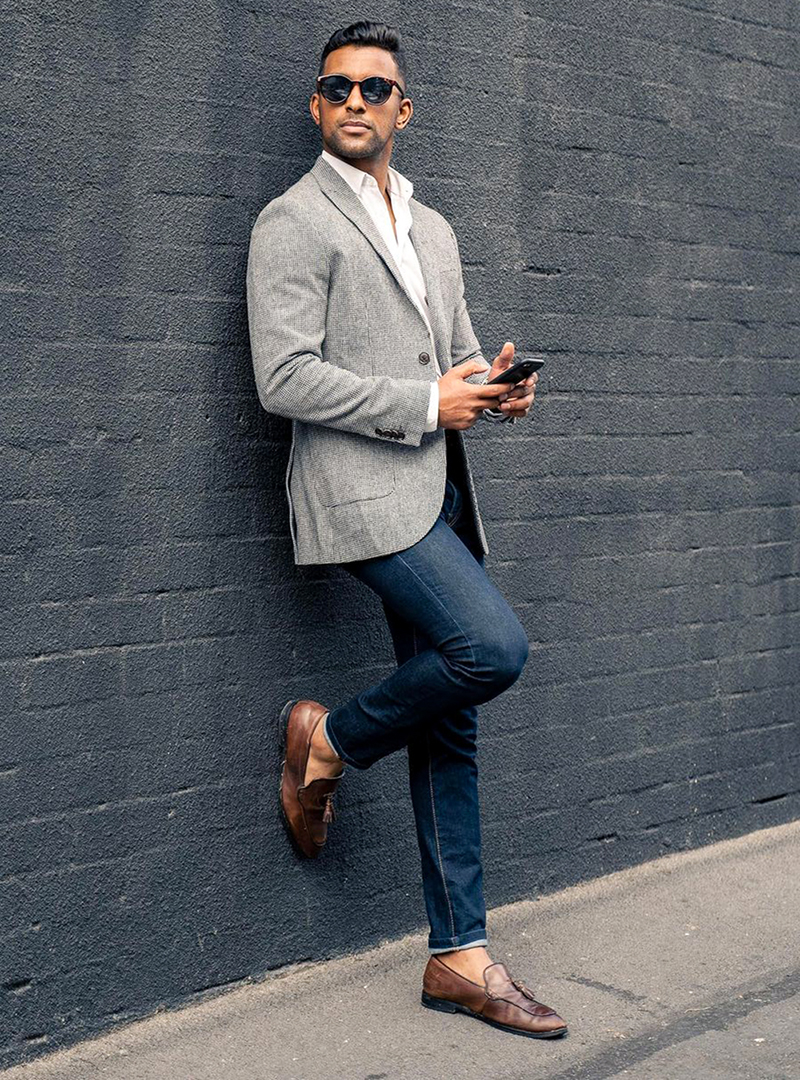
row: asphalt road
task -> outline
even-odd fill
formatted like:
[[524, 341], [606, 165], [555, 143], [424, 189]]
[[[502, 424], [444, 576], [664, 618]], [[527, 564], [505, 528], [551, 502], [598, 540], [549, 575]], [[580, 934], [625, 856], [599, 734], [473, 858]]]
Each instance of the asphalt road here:
[[621, 1076], [633, 1080], [789, 1080], [800, 1076], [800, 826], [799, 821], [687, 853], [675, 854], [538, 900], [522, 902], [489, 912], [488, 933], [493, 959], [501, 960], [570, 1023], [569, 1035], [557, 1040], [532, 1040], [506, 1034], [464, 1015], [446, 1015], [420, 1007], [421, 972], [427, 958], [423, 933], [351, 957], [295, 967], [192, 1006], [156, 1016], [3, 1074], [3, 1080], [480, 1080], [602, 1080]]

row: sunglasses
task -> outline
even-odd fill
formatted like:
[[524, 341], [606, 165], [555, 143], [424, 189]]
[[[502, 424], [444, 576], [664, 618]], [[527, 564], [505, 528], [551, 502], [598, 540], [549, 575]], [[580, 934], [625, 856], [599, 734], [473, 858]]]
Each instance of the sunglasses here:
[[394, 87], [397, 86], [402, 98], [406, 95], [402, 86], [398, 81], [378, 76], [374, 76], [363, 80], [352, 80], [344, 75], [332, 74], [324, 76], [319, 76], [316, 81], [319, 91], [326, 100], [332, 103], [339, 104], [344, 103], [349, 97], [353, 85], [358, 85], [362, 96], [365, 102], [371, 105], [380, 105], [387, 101], [391, 94]]

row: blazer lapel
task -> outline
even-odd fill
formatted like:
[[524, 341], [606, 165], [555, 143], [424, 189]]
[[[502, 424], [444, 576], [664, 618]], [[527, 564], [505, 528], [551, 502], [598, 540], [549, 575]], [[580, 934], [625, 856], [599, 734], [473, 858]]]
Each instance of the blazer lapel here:
[[[322, 191], [337, 207], [363, 234], [381, 258], [423, 323], [424, 319], [412, 295], [407, 287], [396, 262], [369, 213], [351, 187], [335, 169], [320, 155], [311, 170]], [[422, 231], [418, 231], [413, 221], [409, 234], [420, 263], [428, 298], [429, 318], [436, 342], [441, 308], [436, 253]], [[437, 356], [441, 354], [437, 340]]]
[[445, 355], [445, 350], [442, 343], [446, 340], [444, 322], [444, 308], [439, 285], [440, 279], [441, 254], [439, 247], [433, 244], [429, 234], [418, 226], [413, 216], [415, 199], [411, 198], [410, 205], [412, 220], [409, 235], [418, 259], [425, 284], [428, 306], [428, 316], [433, 334], [440, 366], [443, 372], [450, 366], [450, 357]]

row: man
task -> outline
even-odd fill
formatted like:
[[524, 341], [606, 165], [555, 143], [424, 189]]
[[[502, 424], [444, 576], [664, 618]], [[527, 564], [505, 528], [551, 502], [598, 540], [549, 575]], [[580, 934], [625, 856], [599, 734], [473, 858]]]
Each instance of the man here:
[[298, 851], [314, 858], [326, 842], [335, 792], [347, 765], [360, 769], [405, 746], [430, 930], [422, 999], [427, 1006], [447, 1012], [463, 1011], [510, 1032], [535, 1037], [562, 1035], [567, 1024], [488, 953], [482, 883], [476, 759], [477, 705], [494, 698], [517, 679], [528, 656], [528, 640], [516, 615], [485, 573], [486, 541], [462, 433], [481, 419], [513, 422], [530, 412], [537, 375], [518, 385], [485, 385], [514, 361], [514, 344], [507, 341], [489, 369], [471, 327], [456, 237], [443, 216], [412, 197], [412, 183], [389, 166], [395, 133], [406, 129], [413, 113], [397, 31], [383, 24], [361, 21], [336, 32], [324, 47], [309, 111], [321, 132], [323, 149], [312, 169], [261, 211], [253, 227], [247, 273], [249, 327], [257, 392], [264, 409], [293, 420], [286, 484], [295, 563], [340, 565], [380, 596], [391, 633], [399, 668], [386, 679], [334, 708], [312, 700], [288, 701], [278, 720], [283, 759], [279, 796], [287, 829]]

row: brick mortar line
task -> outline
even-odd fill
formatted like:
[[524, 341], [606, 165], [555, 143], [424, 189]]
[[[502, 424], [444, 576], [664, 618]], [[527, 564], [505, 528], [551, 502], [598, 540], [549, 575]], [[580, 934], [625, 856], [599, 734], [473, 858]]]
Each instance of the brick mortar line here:
[[[63, 865], [19, 874], [8, 875], [0, 879], [0, 888], [20, 883], [70, 875], [111, 866], [134, 863], [157, 853], [193, 848], [208, 842], [207, 837], [188, 838], [184, 837], [173, 843], [165, 843], [139, 848], [135, 853], [76, 863], [67, 863]], [[775, 764], [773, 758], [739, 767], [702, 775], [710, 779], [720, 779], [740, 772]], [[228, 838], [232, 834], [239, 836], [261, 834], [264, 825], [257, 824], [248, 826], [234, 827], [224, 830], [224, 837]], [[678, 781], [664, 781], [657, 783], [619, 792], [621, 796], [655, 791], [675, 785]], [[676, 820], [691, 820], [702, 815], [690, 812]], [[744, 809], [747, 804], [733, 803], [721, 809]], [[552, 807], [538, 812], [556, 811], [565, 804], [555, 803]], [[543, 855], [554, 850], [564, 850], [562, 846], [552, 849], [541, 849], [538, 854]], [[522, 772], [514, 774], [515, 779], [524, 779], [529, 773]], [[587, 842], [583, 841], [569, 850], [580, 850]], [[704, 813], [719, 813], [718, 809]], [[535, 766], [531, 773], [539, 771]]]
[[[679, 548], [655, 548], [632, 552], [618, 552], [610, 554], [581, 553], [576, 558], [581, 562], [606, 562], [619, 563], [625, 560], [647, 560], [653, 557], [673, 560], [677, 557], [699, 558], [703, 554], [715, 553], [720, 554], [751, 552], [754, 546], [751, 542], [730, 545], [706, 544], [701, 547]], [[171, 589], [126, 594], [116, 593], [106, 593], [96, 594], [98, 598], [119, 598], [127, 601], [150, 598], [160, 594], [172, 597], [190, 591], [178, 587]], [[38, 553], [92, 554], [107, 549], [87, 548], [54, 548], [37, 549]], [[145, 544], [119, 548], [108, 548], [109, 556], [149, 550], [153, 545]], [[263, 544], [264, 536], [255, 536], [229, 539], [229, 544]], [[574, 562], [562, 556], [545, 553], [539, 556], [547, 565]], [[755, 547], [791, 547], [796, 541], [792, 538], [782, 540], [762, 542]], [[746, 579], [734, 579], [756, 585], [765, 584], [775, 580], [793, 579], [795, 574], [778, 574], [762, 581], [750, 581]], [[24, 552], [17, 555], [1, 556], [9, 561], [29, 559], [29, 554]], [[218, 547], [217, 539], [212, 537], [207, 541], [197, 543], [205, 547]], [[601, 477], [616, 480], [616, 474], [586, 474], [591, 478]], [[771, 504], [763, 504], [754, 507], [738, 509], [781, 509]], [[510, 564], [509, 560], [497, 558], [494, 563], [499, 567]], [[285, 533], [271, 539], [286, 540]], [[563, 477], [554, 477], [552, 482], [562, 481]], [[41, 600], [36, 606], [50, 602]], [[532, 475], [533, 482], [540, 478]], [[530, 519], [519, 519], [529, 523]], [[176, 543], [175, 548], [184, 546]]]
[[671, 3], [665, 3], [661, 0], [653, 0], [656, 4], [669, 10], [677, 9], [696, 12], [717, 20], [732, 22], [739, 25], [751, 25], [765, 31], [772, 30], [778, 33], [800, 38], [800, 33], [791, 27], [778, 24], [772, 24], [725, 13], [713, 9], [680, 2], [680, 0], [675, 0]]
[[[565, 647], [575, 648], [587, 642], [604, 642], [632, 640], [639, 642], [645, 637], [688, 638], [693, 632], [720, 626], [745, 628], [748, 622], [740, 617], [732, 621], [719, 619], [706, 622], [698, 620], [664, 628], [659, 626], [602, 635], [595, 634], [582, 638], [566, 638], [532, 644], [531, 655], [542, 654]], [[629, 667], [601, 672], [577, 679], [540, 679], [539, 685], [577, 686], [603, 678], [673, 672], [752, 657], [773, 657], [777, 654], [800, 650], [800, 643], [753, 650], [738, 650], [657, 667]], [[198, 639], [171, 639], [166, 641], [140, 645], [102, 646], [23, 658], [8, 658], [0, 661], [0, 667], [26, 667], [28, 676], [33, 666], [81, 660], [87, 655], [94, 657], [112, 656], [122, 663], [129, 652], [143, 653], [149, 651], [171, 649], [177, 652], [187, 644], [196, 644]], [[135, 701], [140, 698], [172, 692], [184, 685], [180, 681], [165, 689], [136, 694], [121, 688], [98, 698], [86, 697], [44, 705], [28, 702], [23, 705], [23, 712], [37, 714], [85, 703], [101, 701]], [[248, 635], [236, 634], [210, 636], [201, 640], [201, 644], [215, 644], [228, 639], [260, 637], [256, 632]], [[515, 601], [515, 607], [522, 610], [541, 606], [542, 601]], [[360, 666], [356, 670], [360, 672], [383, 669], [385, 662], [381, 659], [373, 664]], [[798, 613], [791, 611], [765, 614], [761, 616], [748, 616], [748, 620], [756, 618], [777, 618]], [[215, 689], [237, 689], [241, 683], [222, 684], [217, 680], [214, 684]], [[318, 675], [337, 674], [338, 668], [317, 667]], [[208, 685], [201, 682], [188, 684], [191, 687]], [[794, 683], [775, 683], [776, 687]]]
[[542, 15], [525, 12], [521, 14], [520, 22], [541, 22], [548, 26], [557, 26], [603, 37], [611, 44], [619, 40], [633, 44], [647, 43], [684, 53], [696, 53], [703, 57], [720, 57], [726, 68], [731, 63], [740, 64], [744, 62], [771, 71], [777, 71], [787, 75], [800, 76], [800, 70], [783, 67], [779, 64], [763, 58], [742, 53], [728, 53], [722, 49], [706, 48], [689, 44], [684, 41], [677, 41], [644, 34], [619, 33], [618, 31], [588, 24], [580, 24], [560, 19], [549, 19]]
[[[99, 606], [132, 605], [140, 606], [146, 604], [163, 606], [175, 600], [205, 600], [214, 596], [223, 596], [235, 599], [275, 595], [271, 584], [229, 584], [188, 589], [176, 588], [155, 593], [147, 592], [133, 594], [119, 593], [98, 593], [81, 596], [67, 596], [57, 599], [43, 599], [5, 605], [0, 609], [4, 613], [19, 615], [65, 610], [79, 611]], [[751, 581], [740, 577], [711, 582], [673, 582], [657, 585], [632, 583], [630, 593], [642, 597], [663, 592], [674, 592], [679, 589], [693, 589], [701, 592], [707, 589], [726, 591], [743, 587], [747, 589], [764, 589], [780, 583], [781, 587], [800, 580], [800, 574], [790, 572], [771, 577], [765, 581]], [[130, 643], [110, 647], [125, 648], [132, 644], [144, 647], [157, 647], [182, 639], [159, 639], [154, 641]], [[360, 620], [336, 620], [335, 626], [359, 626]], [[529, 519], [504, 519], [501, 524], [529, 524]], [[548, 599], [538, 598], [532, 601], [520, 601], [520, 603], [549, 603]], [[264, 624], [266, 630], [278, 629], [280, 624]], [[541, 519], [537, 516], [536, 520], [554, 520], [550, 518]]]

